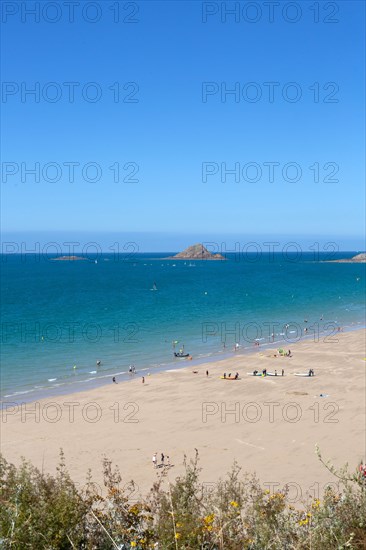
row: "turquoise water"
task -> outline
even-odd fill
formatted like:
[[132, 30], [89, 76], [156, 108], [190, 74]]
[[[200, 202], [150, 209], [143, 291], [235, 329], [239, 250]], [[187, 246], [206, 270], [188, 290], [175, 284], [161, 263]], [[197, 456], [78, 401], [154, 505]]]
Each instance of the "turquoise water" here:
[[[70, 392], [110, 382], [115, 374], [119, 380], [128, 379], [128, 366], [133, 363], [141, 375], [162, 368], [173, 368], [188, 364], [184, 360], [174, 359], [172, 341], [177, 340], [176, 350], [183, 346], [197, 360], [222, 357], [231, 352], [236, 341], [240, 344], [240, 351], [253, 350], [255, 338], [263, 345], [269, 344], [273, 332], [275, 342], [284, 342], [288, 348], [304, 334], [303, 327], [308, 327], [308, 336], [325, 338], [341, 326], [346, 329], [365, 326], [365, 264], [338, 264], [315, 261], [310, 252], [299, 261], [288, 261], [280, 254], [241, 258], [232, 256], [226, 261], [186, 261], [162, 260], [163, 254], [138, 254], [133, 259], [129, 256], [99, 255], [97, 261], [63, 262], [31, 255], [23, 256], [14, 255], [2, 256], [1, 295], [2, 311], [1, 396], [4, 401], [28, 400], [55, 393]], [[354, 253], [339, 253], [337, 257], [351, 257]], [[97, 359], [102, 362], [101, 368], [96, 366]], [[157, 291], [151, 290], [155, 281]]]

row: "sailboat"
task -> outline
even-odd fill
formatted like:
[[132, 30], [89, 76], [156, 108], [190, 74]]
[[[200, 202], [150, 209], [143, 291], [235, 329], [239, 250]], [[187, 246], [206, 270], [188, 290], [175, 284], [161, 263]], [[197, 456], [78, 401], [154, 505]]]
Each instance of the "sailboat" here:
[[158, 289], [156, 284], [154, 281], [153, 286], [150, 290], [155, 291], [159, 290]]

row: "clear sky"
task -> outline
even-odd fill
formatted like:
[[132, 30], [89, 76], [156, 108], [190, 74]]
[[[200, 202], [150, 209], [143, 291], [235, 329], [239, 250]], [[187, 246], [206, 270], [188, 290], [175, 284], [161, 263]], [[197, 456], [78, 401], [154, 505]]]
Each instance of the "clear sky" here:
[[[28, 12], [36, 2], [3, 2], [2, 117], [2, 228], [5, 234], [59, 234], [102, 233], [172, 235], [153, 247], [173, 250], [181, 245], [180, 235], [209, 239], [210, 235], [254, 236], [269, 235], [306, 236], [324, 239], [344, 237], [352, 250], [361, 248], [364, 222], [364, 76], [365, 4], [361, 1], [321, 2], [295, 2], [295, 7], [285, 8], [289, 3], [237, 2], [240, 11], [233, 15], [223, 13], [236, 3], [187, 1], [111, 2], [74, 2], [74, 23], [66, 2], [58, 1], [59, 11], [50, 6], [39, 13], [39, 22]], [[25, 170], [33, 168], [39, 162], [39, 181]], [[39, 85], [39, 98], [25, 92]], [[239, 95], [223, 93], [235, 87]], [[74, 101], [70, 102], [70, 88], [74, 86]], [[78, 163], [71, 178], [71, 163]], [[238, 173], [225, 174], [225, 167]], [[268, 96], [273, 81], [273, 97]], [[102, 96], [93, 103], [95, 93]]]

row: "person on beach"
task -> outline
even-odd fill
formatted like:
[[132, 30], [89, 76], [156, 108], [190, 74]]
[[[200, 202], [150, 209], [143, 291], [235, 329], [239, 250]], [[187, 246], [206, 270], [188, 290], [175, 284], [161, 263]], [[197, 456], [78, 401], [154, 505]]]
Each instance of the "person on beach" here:
[[145, 382], [145, 378], [146, 377], [142, 376], [142, 384], [146, 383]]
[[224, 379], [226, 379], [226, 373], [224, 373], [223, 376]]
[[275, 376], [277, 376], [277, 370], [275, 370]]
[[255, 370], [253, 372], [253, 376], [256, 376], [258, 372], [259, 371]]
[[163, 453], [161, 453], [161, 465], [164, 466], [164, 461], [165, 457]]
[[115, 376], [112, 378], [112, 382], [117, 384], [117, 382]]
[[157, 454], [156, 451], [153, 455], [152, 459], [153, 467], [156, 468], [157, 464]]
[[206, 377], [210, 376], [209, 375], [209, 371], [207, 369], [206, 371]]
[[101, 361], [99, 360], [97, 360], [96, 365], [99, 367], [101, 365]]
[[132, 370], [132, 365], [130, 365], [129, 368], [129, 372], [131, 375], [133, 371]]
[[169, 468], [170, 464], [170, 458], [167, 454], [166, 460], [166, 464]]
[[231, 377], [231, 373], [229, 373], [228, 376], [229, 379]]
[[240, 373], [236, 372], [235, 377], [235, 379], [238, 379], [239, 378], [239, 374]]
[[281, 375], [284, 376], [284, 369], [282, 369], [282, 371]]

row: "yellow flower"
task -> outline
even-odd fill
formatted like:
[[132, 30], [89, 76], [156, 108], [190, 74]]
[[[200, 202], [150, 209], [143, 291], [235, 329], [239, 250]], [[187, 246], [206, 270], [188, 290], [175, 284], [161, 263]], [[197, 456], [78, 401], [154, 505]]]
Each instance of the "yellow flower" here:
[[315, 509], [319, 507], [321, 502], [319, 499], [316, 499], [314, 503], [312, 504], [312, 508]]
[[264, 491], [264, 494], [268, 494], [266, 495], [270, 494], [270, 489], [269, 491], [268, 489]]
[[232, 501], [230, 502], [231, 506], [232, 506], [236, 508], [239, 507], [239, 506], [238, 502], [234, 501]]
[[131, 541], [131, 547], [136, 547], [137, 545], [137, 544], [135, 541]]
[[182, 527], [182, 523], [177, 522], [176, 525], [176, 527], [179, 527], [177, 528]]
[[300, 526], [308, 524], [308, 519], [304, 519], [306, 520], [300, 520], [299, 523]]
[[175, 539], [177, 539], [181, 538], [181, 534], [177, 532], [175, 535]]
[[306, 514], [308, 518], [310, 518], [312, 514], [309, 512]]
[[213, 514], [211, 514], [207, 516], [203, 519], [206, 524], [209, 524], [213, 522], [214, 521], [215, 515]]

